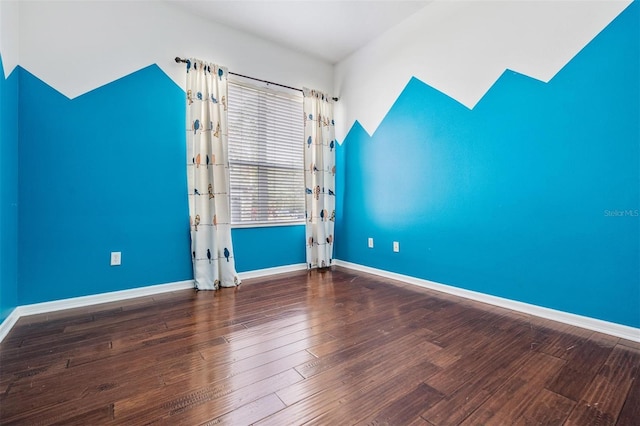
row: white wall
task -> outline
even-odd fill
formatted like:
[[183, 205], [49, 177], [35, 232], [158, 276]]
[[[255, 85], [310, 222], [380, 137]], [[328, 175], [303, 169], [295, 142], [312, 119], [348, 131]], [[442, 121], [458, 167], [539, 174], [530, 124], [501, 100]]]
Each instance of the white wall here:
[[334, 93], [341, 100], [336, 106], [337, 138], [341, 143], [356, 119], [370, 135], [374, 132], [412, 75], [472, 109], [507, 68], [537, 79], [547, 82], [632, 1], [627, 0], [593, 1], [435, 1], [336, 65]]
[[137, 1], [125, 2], [29, 1], [19, 3], [19, 19], [17, 2], [2, 0], [2, 37], [0, 45], [7, 76], [18, 62], [22, 66], [67, 96], [72, 98], [156, 62], [181, 88], [184, 82], [184, 67], [172, 62], [175, 56], [200, 58], [225, 65], [232, 71], [297, 87], [307, 86], [326, 91], [340, 97], [336, 107], [337, 137], [340, 142], [357, 119], [370, 134], [374, 132], [410, 78], [414, 76], [472, 109], [506, 68], [547, 82], [584, 46], [629, 4], [630, 0], [592, 1], [435, 1], [333, 67], [329, 64], [250, 35], [200, 18], [166, 2]]
[[329, 64], [279, 46], [248, 34], [218, 24], [214, 24], [182, 10], [173, 4], [156, 1], [98, 1], [84, 2], [64, 1], [29, 1], [20, 3], [20, 65], [68, 97], [72, 98], [154, 63], [161, 67], [179, 86], [184, 87], [184, 64], [175, 64], [173, 57], [196, 57], [225, 66], [231, 71], [296, 87], [308, 86], [329, 92], [333, 88], [333, 67]]
[[19, 30], [18, 26], [19, 18], [19, 3], [16, 1], [0, 0], [0, 52], [2, 55], [2, 59], [4, 71], [4, 78], [8, 77], [13, 70], [18, 65], [19, 55]]

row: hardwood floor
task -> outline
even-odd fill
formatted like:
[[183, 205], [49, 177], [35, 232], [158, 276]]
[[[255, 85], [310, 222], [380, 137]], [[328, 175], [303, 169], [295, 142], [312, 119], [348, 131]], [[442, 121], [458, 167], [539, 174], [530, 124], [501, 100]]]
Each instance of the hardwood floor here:
[[0, 424], [171, 424], [289, 425], [296, 424], [341, 425], [345, 424], [394, 425], [638, 425], [640, 416], [640, 344], [340, 268], [325, 272], [302, 272], [245, 281], [239, 288], [210, 292], [180, 291], [101, 305], [21, 318], [0, 346]]

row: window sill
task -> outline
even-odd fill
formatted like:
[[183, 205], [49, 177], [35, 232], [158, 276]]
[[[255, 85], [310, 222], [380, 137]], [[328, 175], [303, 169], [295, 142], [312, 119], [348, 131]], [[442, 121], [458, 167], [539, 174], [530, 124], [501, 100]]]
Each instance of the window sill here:
[[257, 228], [274, 227], [297, 226], [304, 226], [306, 221], [302, 221], [288, 222], [277, 222], [271, 223], [267, 222], [263, 223], [238, 224], [232, 224], [230, 229], [236, 229]]

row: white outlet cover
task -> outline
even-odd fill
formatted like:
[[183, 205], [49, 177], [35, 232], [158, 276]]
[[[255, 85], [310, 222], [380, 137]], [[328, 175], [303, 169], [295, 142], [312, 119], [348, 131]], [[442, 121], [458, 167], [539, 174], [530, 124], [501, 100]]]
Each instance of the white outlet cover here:
[[111, 258], [110, 265], [113, 266], [117, 266], [121, 265], [121, 252], [111, 252]]
[[399, 252], [399, 242], [395, 242], [394, 240], [393, 245], [393, 251], [395, 252]]
[[373, 238], [368, 238], [368, 246], [369, 248], [373, 248], [374, 246], [374, 242]]

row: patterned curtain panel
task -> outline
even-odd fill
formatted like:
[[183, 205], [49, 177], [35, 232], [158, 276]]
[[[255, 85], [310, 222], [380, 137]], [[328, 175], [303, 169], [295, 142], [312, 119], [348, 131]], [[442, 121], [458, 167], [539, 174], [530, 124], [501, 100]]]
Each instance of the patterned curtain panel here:
[[332, 264], [333, 253], [335, 211], [335, 132], [333, 116], [333, 104], [329, 97], [323, 93], [304, 88], [304, 113], [305, 141], [304, 156], [306, 169], [305, 174], [306, 202], [306, 261], [309, 269], [327, 267]]
[[227, 80], [228, 74], [225, 68], [191, 58], [187, 63], [186, 91], [187, 97], [187, 157], [188, 195], [191, 230], [191, 246], [195, 285], [198, 290], [215, 290], [221, 287], [232, 287], [241, 284], [235, 269], [234, 254], [231, 238], [229, 184], [227, 118]]

